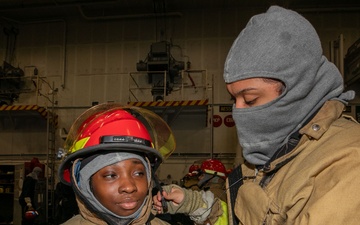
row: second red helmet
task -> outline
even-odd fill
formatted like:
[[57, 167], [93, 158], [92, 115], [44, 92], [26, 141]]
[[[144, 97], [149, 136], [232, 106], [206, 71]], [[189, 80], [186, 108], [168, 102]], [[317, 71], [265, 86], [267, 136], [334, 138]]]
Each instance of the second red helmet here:
[[201, 171], [204, 173], [210, 174], [214, 174], [223, 178], [226, 179], [226, 169], [223, 163], [220, 161], [216, 159], [208, 159], [204, 161], [203, 161], [201, 165]]

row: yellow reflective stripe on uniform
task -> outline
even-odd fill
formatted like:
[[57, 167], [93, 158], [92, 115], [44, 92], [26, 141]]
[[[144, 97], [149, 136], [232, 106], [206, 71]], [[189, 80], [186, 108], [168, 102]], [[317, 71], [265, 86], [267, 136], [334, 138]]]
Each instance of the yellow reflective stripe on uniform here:
[[228, 214], [227, 203], [226, 203], [223, 201], [221, 201], [221, 207], [223, 212], [221, 216], [218, 219], [214, 225], [226, 225], [230, 224], [228, 222]]

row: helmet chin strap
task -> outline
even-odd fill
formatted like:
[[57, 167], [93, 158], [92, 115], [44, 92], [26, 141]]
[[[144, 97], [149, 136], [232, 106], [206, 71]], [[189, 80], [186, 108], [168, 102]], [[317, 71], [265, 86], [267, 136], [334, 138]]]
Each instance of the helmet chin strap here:
[[155, 184], [156, 189], [157, 188], [160, 193], [161, 197], [161, 201], [163, 209], [163, 211], [165, 214], [168, 210], [168, 207], [165, 199], [164, 198], [163, 194], [163, 190], [162, 186], [161, 186], [158, 178], [155, 173], [153, 169], [151, 169], [152, 176]]

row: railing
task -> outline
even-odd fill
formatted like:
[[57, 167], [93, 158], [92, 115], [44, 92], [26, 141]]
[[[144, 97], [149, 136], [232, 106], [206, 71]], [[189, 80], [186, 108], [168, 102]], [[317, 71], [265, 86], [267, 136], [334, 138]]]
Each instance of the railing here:
[[207, 70], [181, 70], [178, 75], [170, 79], [168, 71], [152, 71], [130, 72], [129, 87], [129, 93], [128, 102], [168, 101], [173, 101], [196, 100], [208, 99], [212, 88], [211, 82], [208, 79]]

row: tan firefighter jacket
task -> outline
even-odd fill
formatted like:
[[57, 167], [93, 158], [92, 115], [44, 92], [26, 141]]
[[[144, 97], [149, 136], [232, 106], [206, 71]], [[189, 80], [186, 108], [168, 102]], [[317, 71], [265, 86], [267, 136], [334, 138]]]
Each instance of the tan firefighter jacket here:
[[[64, 225], [106, 225], [107, 223], [94, 214], [88, 210], [82, 202], [77, 198], [78, 206], [79, 206], [80, 214], [77, 215], [65, 222]], [[141, 212], [139, 217], [131, 222], [131, 225], [143, 225], [147, 224], [156, 225], [169, 225], [167, 222], [163, 221], [158, 218], [155, 217], [149, 221], [150, 215], [151, 217], [152, 199], [150, 198], [149, 197]]]
[[[356, 225], [360, 224], [360, 126], [355, 120], [342, 116], [344, 105], [338, 101], [327, 101], [311, 121], [300, 130], [301, 138], [296, 147], [290, 152], [271, 162], [270, 167], [257, 171], [252, 165], [242, 164], [243, 184], [238, 190], [235, 206], [229, 206], [229, 215], [236, 215], [242, 225], [278, 225], [282, 224], [291, 225]], [[266, 175], [269, 182], [262, 187], [258, 184]]]

